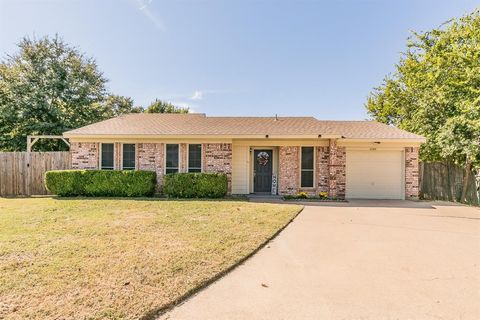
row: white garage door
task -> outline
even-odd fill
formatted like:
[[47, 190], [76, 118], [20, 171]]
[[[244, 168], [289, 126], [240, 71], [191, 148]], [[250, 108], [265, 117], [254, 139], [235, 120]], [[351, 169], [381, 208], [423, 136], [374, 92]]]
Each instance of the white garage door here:
[[403, 153], [400, 151], [382, 151], [378, 150], [372, 151], [359, 151], [347, 150], [346, 155], [346, 198], [353, 198], [380, 199], [404, 199], [403, 180]]

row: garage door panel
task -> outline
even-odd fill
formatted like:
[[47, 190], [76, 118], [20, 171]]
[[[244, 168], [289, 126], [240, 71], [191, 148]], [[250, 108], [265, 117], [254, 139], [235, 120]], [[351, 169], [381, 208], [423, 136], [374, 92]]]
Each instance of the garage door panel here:
[[346, 161], [346, 194], [347, 198], [391, 199], [403, 199], [403, 153], [400, 151], [361, 151], [347, 150]]

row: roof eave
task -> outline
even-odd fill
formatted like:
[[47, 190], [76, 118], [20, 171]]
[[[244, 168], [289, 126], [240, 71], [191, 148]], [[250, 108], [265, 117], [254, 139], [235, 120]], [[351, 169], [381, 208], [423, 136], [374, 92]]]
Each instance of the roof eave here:
[[255, 134], [247, 135], [235, 134], [231, 135], [223, 134], [185, 134], [181, 135], [161, 134], [82, 134], [65, 132], [63, 135], [65, 138], [74, 139], [89, 138], [87, 139], [97, 138], [101, 139], [106, 138], [110, 139], [115, 137], [122, 138], [151, 139], [165, 138], [166, 139], [189, 139], [216, 138], [239, 139], [310, 139], [337, 139], [343, 137], [340, 135], [325, 135], [319, 134], [311, 135], [290, 135], [264, 134]]
[[210, 138], [233, 139], [312, 139], [341, 139], [346, 142], [406, 142], [422, 144], [426, 142], [426, 139], [422, 137], [416, 138], [359, 138], [345, 137], [341, 135], [326, 134], [306, 135], [286, 135], [264, 134], [242, 135], [216, 135], [212, 134], [176, 135], [144, 134], [79, 134], [66, 132], [62, 135], [66, 138], [79, 140], [83, 138], [88, 139], [109, 139], [116, 138], [123, 139], [121, 138], [138, 139], [197, 139]]
[[342, 141], [349, 142], [409, 142], [419, 144], [426, 143], [426, 138], [420, 137], [418, 138], [348, 138], [342, 139]]

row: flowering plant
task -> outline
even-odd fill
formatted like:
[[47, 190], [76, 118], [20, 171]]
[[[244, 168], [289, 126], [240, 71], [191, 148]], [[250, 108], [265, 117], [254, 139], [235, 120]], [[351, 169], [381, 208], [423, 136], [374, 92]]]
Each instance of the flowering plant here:
[[297, 194], [297, 198], [304, 199], [308, 198], [308, 194], [305, 192], [298, 192]]
[[328, 198], [328, 193], [326, 192], [320, 192], [319, 195], [320, 198], [324, 199]]

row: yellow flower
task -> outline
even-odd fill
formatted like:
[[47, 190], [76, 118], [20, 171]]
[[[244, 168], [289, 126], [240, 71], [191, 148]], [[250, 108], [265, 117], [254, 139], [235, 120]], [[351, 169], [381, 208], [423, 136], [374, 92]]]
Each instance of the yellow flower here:
[[320, 192], [319, 195], [320, 198], [327, 198], [328, 197], [328, 193], [326, 192]]
[[298, 192], [297, 194], [297, 198], [305, 199], [308, 198], [308, 194], [305, 192]]

